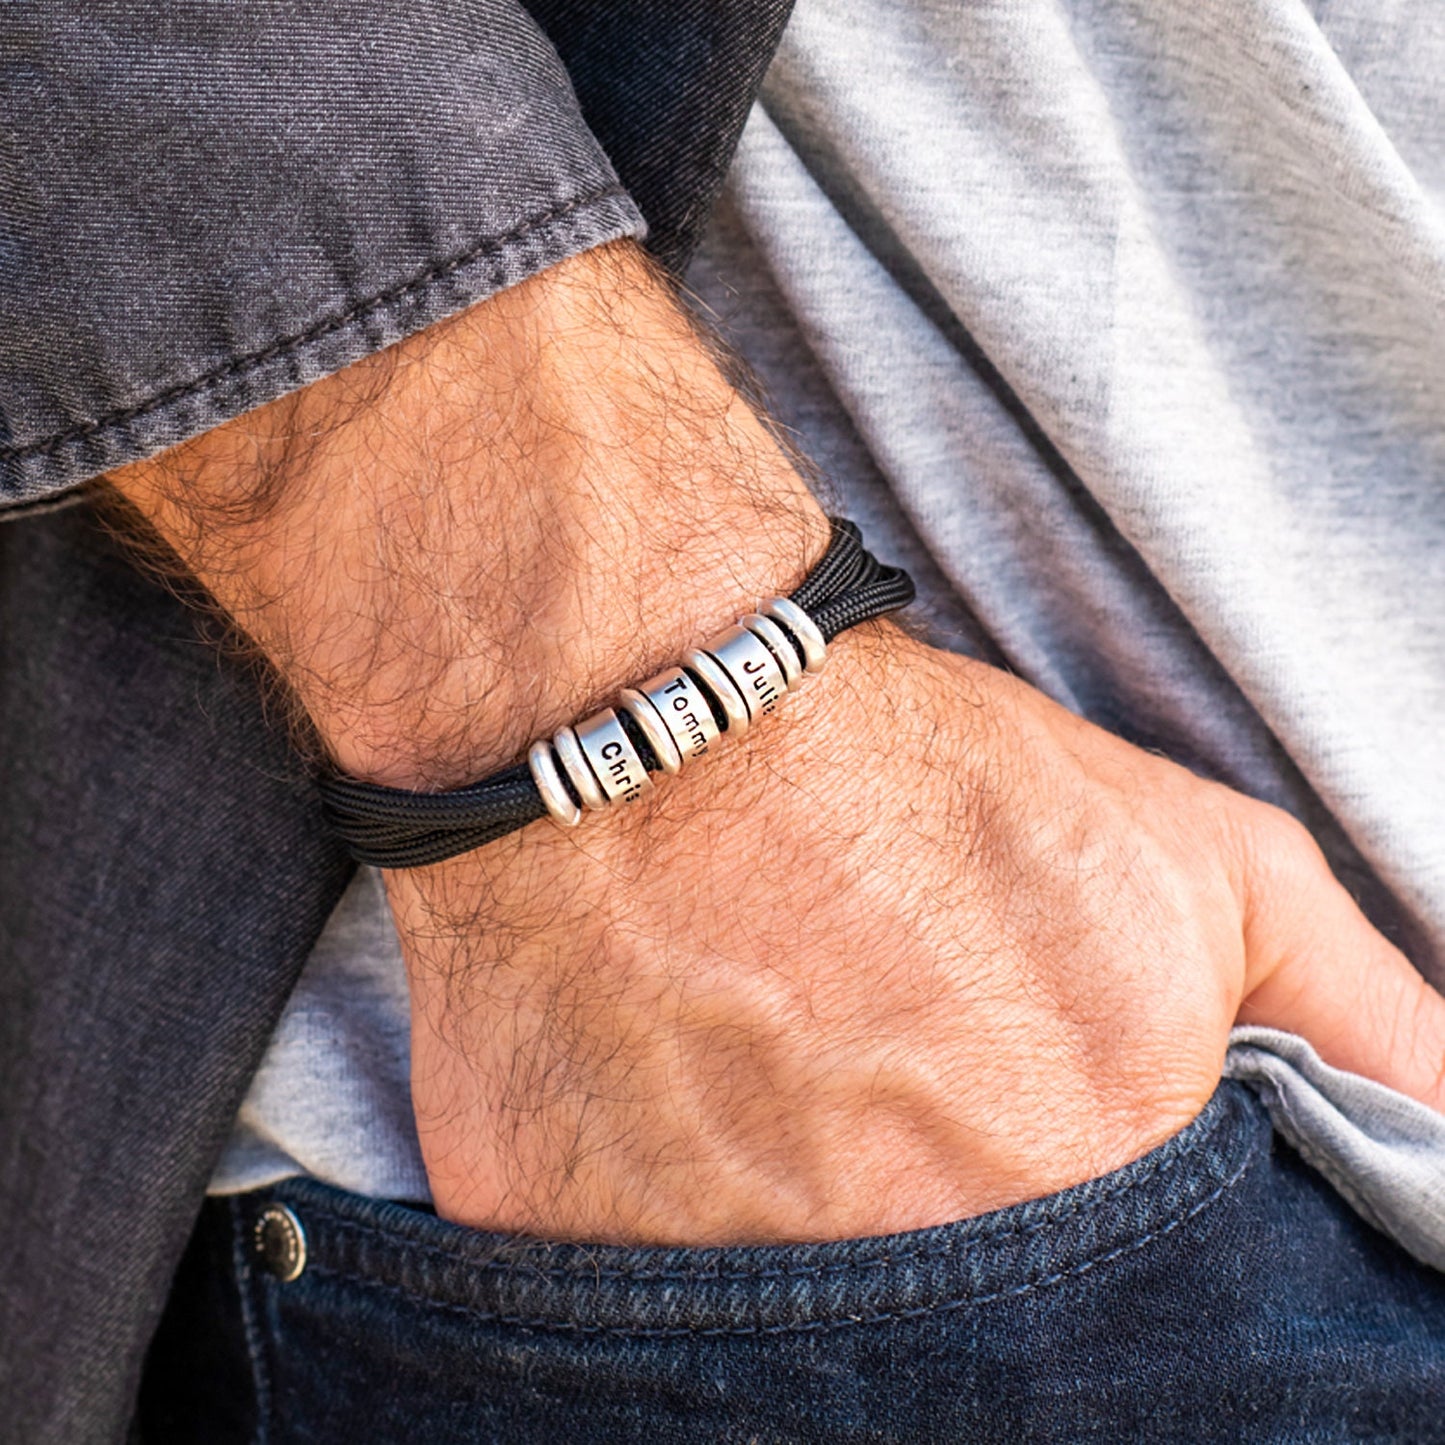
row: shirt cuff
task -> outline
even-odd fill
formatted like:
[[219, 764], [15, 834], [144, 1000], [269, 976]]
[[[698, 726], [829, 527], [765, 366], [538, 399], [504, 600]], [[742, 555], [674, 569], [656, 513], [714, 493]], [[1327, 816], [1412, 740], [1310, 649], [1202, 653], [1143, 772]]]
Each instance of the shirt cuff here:
[[345, 0], [325, 6], [274, 6], [267, 0], [173, 0], [164, 7], [74, 4], [9, 8], [0, 26], [0, 77], [11, 140], [0, 153], [0, 353], [0, 508], [37, 502], [122, 464], [150, 455], [326, 375], [589, 247], [646, 230], [641, 216], [580, 116], [568, 77], [547, 40], [513, 0]]

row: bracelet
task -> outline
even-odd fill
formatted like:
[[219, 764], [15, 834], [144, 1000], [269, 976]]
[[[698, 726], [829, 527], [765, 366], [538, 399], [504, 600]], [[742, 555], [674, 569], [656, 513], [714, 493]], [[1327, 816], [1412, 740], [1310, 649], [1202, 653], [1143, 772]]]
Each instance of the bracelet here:
[[741, 736], [808, 677], [824, 668], [828, 645], [841, 631], [907, 606], [916, 595], [912, 580], [903, 569], [881, 565], [865, 548], [854, 523], [833, 517], [830, 544], [822, 559], [789, 597], [771, 597], [728, 629], [687, 652], [678, 665], [620, 693], [618, 708], [607, 708], [532, 744], [526, 761], [461, 788], [435, 794], [388, 788], [339, 775], [319, 782], [326, 816], [358, 862], [386, 868], [418, 867], [464, 853], [547, 816], [566, 828], [575, 827], [587, 812], [632, 802], [652, 790], [652, 773], [676, 774], [688, 760], [705, 755], [722, 734]]

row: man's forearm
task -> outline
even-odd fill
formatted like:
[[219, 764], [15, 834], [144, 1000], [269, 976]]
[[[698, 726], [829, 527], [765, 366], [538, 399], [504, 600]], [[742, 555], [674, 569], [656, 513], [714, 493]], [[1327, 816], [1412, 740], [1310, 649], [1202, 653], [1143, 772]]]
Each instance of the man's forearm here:
[[794, 468], [716, 368], [642, 254], [626, 243], [583, 254], [469, 312], [264, 410], [113, 478], [287, 679], [343, 770], [381, 783], [433, 787], [459, 783], [516, 756], [533, 737], [571, 719], [600, 696], [664, 663], [759, 596], [794, 586], [827, 543], [827, 523]]

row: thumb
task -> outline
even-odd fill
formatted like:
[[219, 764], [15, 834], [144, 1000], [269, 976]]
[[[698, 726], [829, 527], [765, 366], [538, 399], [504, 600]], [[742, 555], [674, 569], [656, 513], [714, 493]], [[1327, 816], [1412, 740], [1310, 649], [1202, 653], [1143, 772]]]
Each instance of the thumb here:
[[1368, 1077], [1445, 1112], [1445, 998], [1425, 981], [1408, 959], [1371, 925], [1336, 878], [1309, 832], [1285, 814], [1273, 814], [1247, 840], [1244, 912], [1246, 965], [1245, 990], [1238, 1021], [1268, 1025], [1300, 1034], [1330, 1064]]

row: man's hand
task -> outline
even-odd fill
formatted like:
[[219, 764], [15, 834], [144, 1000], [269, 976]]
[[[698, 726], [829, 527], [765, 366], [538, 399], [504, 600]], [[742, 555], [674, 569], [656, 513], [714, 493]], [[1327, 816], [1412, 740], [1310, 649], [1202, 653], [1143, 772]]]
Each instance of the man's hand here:
[[[1129, 1161], [1190, 1120], [1217, 1085], [1229, 1025], [1239, 1016], [1303, 1032], [1326, 1057], [1441, 1106], [1445, 1005], [1359, 914], [1303, 830], [1281, 815], [1109, 737], [996, 670], [935, 652], [881, 623], [840, 638], [828, 670], [765, 725], [663, 784], [642, 804], [589, 818], [574, 834], [544, 822], [461, 859], [387, 877], [413, 990], [413, 1097], [438, 1210], [462, 1222], [556, 1236], [693, 1243], [834, 1237], [920, 1227], [1056, 1189]], [[779, 450], [722, 379], [664, 289], [625, 247], [573, 260], [384, 355], [114, 479], [280, 669], [342, 767], [392, 785], [444, 786], [483, 774], [769, 594], [793, 587], [826, 544], [826, 521]]]
[[1359, 914], [1304, 831], [1285, 816], [1118, 741], [1006, 677], [879, 628], [871, 638], [838, 644], [828, 671], [777, 722], [658, 792], [656, 801], [569, 837], [541, 828], [451, 864], [391, 879], [391, 894], [414, 960], [414, 1088], [427, 1162], [441, 1212], [474, 1223], [578, 1237], [706, 1242], [823, 1238], [887, 1232], [955, 1219], [1069, 1185], [1133, 1159], [1195, 1117], [1217, 1084], [1229, 1027], [1238, 1015], [1305, 1033], [1331, 1058], [1440, 1105], [1445, 1007]]

